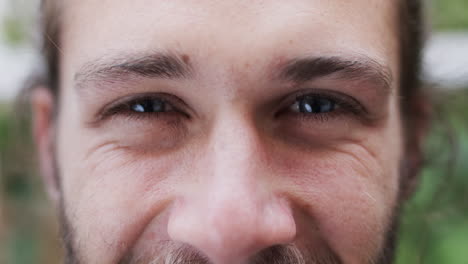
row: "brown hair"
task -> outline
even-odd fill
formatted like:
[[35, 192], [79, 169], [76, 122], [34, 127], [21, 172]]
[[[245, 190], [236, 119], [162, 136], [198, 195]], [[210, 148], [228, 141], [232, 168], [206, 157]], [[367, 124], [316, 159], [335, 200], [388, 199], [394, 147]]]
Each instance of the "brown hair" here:
[[40, 76], [44, 85], [52, 90], [55, 95], [59, 92], [58, 83], [59, 85], [59, 79], [60, 49], [59, 47], [60, 43], [59, 39], [60, 33], [60, 5], [61, 1], [53, 0], [41, 0], [41, 10], [40, 23], [42, 34], [41, 53], [45, 63], [45, 71], [44, 76]]

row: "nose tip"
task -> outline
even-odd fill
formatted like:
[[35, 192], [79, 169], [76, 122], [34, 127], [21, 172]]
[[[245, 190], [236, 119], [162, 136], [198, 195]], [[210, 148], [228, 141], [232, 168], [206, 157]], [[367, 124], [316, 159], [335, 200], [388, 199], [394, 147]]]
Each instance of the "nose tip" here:
[[218, 197], [208, 197], [209, 201], [203, 199], [199, 200], [183, 201], [176, 205], [169, 220], [168, 231], [171, 239], [188, 244], [201, 252], [214, 263], [244, 263], [258, 252], [271, 246], [290, 243], [294, 238], [296, 233], [296, 228], [291, 210], [286, 201], [278, 198], [273, 198], [254, 203], [245, 197], [233, 196], [229, 200]]
[[201, 156], [190, 172], [193, 177], [187, 177], [189, 183], [190, 188], [185, 188], [176, 201], [170, 215], [168, 225], [168, 234], [172, 240], [188, 244], [201, 252], [213, 263], [234, 264], [245, 263], [257, 253], [262, 250], [272, 246], [290, 243], [296, 236], [296, 227], [291, 207], [286, 198], [277, 194], [281, 189], [270, 182], [274, 174], [270, 170], [265, 156], [267, 152], [255, 126], [242, 115], [235, 115], [230, 112], [218, 120], [210, 135], [210, 142], [207, 146], [206, 155]]

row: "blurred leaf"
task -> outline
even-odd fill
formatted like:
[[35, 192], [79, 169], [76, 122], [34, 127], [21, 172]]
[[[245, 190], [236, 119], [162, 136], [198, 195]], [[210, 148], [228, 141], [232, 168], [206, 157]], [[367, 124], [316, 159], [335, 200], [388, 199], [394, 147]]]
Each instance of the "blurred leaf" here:
[[432, 12], [433, 20], [434, 27], [439, 30], [468, 30], [468, 0], [433, 0], [433, 8]]
[[8, 45], [15, 46], [22, 44], [27, 40], [27, 31], [24, 22], [17, 17], [7, 16], [4, 20], [2, 24], [3, 27], [2, 27], [1, 31], [3, 31], [5, 40]]
[[437, 264], [441, 263], [458, 264], [468, 264], [468, 161], [468, 103], [468, 89], [444, 93], [443, 98], [439, 98], [435, 107], [436, 119], [430, 136], [427, 143], [427, 152], [430, 158], [429, 162], [423, 172], [419, 188], [412, 200], [404, 208], [404, 214], [402, 219], [397, 254], [397, 264]]

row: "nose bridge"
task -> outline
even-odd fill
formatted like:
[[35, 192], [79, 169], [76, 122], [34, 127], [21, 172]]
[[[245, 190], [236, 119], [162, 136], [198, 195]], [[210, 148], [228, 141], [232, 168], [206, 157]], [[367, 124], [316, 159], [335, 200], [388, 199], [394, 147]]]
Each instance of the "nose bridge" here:
[[204, 168], [200, 169], [201, 182], [195, 196], [185, 198], [175, 210], [172, 219], [169, 224], [169, 232], [174, 239], [190, 244], [203, 252], [215, 263], [243, 263], [248, 257], [266, 247], [289, 242], [295, 234], [295, 225], [289, 208], [286, 202], [275, 195], [267, 184], [268, 180], [266, 165], [263, 161], [262, 146], [257, 130], [252, 122], [241, 115], [226, 116], [222, 119], [217, 120], [211, 131], [206, 155], [203, 159]]
[[219, 118], [213, 127], [210, 136], [208, 151], [208, 155], [213, 169], [213, 176], [218, 177], [224, 174], [229, 173], [237, 174], [240, 178], [248, 177], [256, 169], [260, 169], [262, 164], [263, 152], [262, 143], [255, 124], [246, 114], [238, 113], [225, 113], [223, 117]]
[[263, 178], [265, 173], [262, 160], [262, 147], [256, 126], [245, 114], [239, 113], [223, 113], [214, 126], [210, 136], [209, 151], [207, 155], [207, 161], [210, 165], [207, 188], [203, 204], [207, 207], [202, 209], [206, 211], [206, 221], [217, 235], [219, 245], [225, 244], [224, 246], [243, 240], [243, 245], [237, 245], [239, 251], [248, 251], [260, 236], [257, 228], [263, 224], [265, 210], [269, 205], [268, 189]]

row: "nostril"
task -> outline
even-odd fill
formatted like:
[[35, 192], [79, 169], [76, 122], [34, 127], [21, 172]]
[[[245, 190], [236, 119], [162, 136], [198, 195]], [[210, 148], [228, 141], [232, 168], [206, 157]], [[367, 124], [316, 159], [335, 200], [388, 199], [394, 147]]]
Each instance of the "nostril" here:
[[296, 235], [296, 225], [292, 209], [287, 200], [278, 198], [274, 198], [272, 202], [267, 203], [264, 208], [264, 212], [262, 216], [262, 221], [258, 224], [261, 224], [264, 230], [260, 231], [259, 232], [260, 237], [263, 237], [267, 240], [264, 242], [266, 246], [270, 246], [282, 244], [287, 244], [291, 242], [295, 239]]

